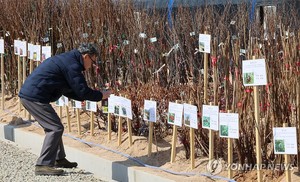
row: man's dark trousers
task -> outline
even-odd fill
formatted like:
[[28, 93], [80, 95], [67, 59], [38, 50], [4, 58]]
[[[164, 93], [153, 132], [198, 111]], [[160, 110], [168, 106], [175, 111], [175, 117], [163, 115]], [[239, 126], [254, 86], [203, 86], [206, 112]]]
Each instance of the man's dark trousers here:
[[65, 153], [63, 144], [62, 140], [62, 136], [64, 129], [64, 127], [60, 119], [55, 111], [52, 106], [48, 103], [33, 102], [25, 99], [24, 98], [20, 98], [22, 104], [25, 108], [38, 122], [43, 128], [46, 134], [42, 148], [40, 156], [37, 161], [36, 165], [40, 165], [53, 166], [55, 162], [55, 160], [59, 160], [65, 158]]

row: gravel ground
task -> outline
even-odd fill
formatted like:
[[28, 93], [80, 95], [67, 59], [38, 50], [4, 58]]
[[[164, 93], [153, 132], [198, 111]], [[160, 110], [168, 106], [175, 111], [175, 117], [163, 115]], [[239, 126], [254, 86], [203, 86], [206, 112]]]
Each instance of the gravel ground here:
[[34, 172], [35, 168], [35, 163], [38, 157], [35, 155], [29, 152], [29, 150], [23, 149], [18, 148], [16, 144], [12, 142], [6, 141], [5, 142], [0, 140], [0, 182], [48, 182], [100, 182], [101, 180], [94, 177], [92, 173], [87, 172], [78, 168], [70, 169], [64, 169], [65, 171], [64, 175], [58, 176], [35, 176]]

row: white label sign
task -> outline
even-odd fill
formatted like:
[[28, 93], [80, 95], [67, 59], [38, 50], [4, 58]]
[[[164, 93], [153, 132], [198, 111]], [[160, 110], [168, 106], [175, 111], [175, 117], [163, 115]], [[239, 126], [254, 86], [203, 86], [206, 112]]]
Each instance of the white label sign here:
[[14, 40], [14, 51], [15, 55], [19, 55], [19, 46], [20, 40]]
[[156, 108], [157, 104], [156, 101], [148, 100], [144, 100], [144, 114], [143, 118], [145, 121], [156, 122]]
[[182, 126], [182, 119], [183, 109], [183, 105], [181, 104], [170, 102], [169, 101], [169, 105], [168, 110], [169, 108], [168, 115], [168, 123], [173, 125]]
[[151, 44], [152, 43], [157, 42], [157, 38], [155, 37], [151, 38], [150, 39]]
[[213, 130], [218, 131], [219, 127], [218, 126], [219, 114], [219, 110], [218, 106], [204, 105], [203, 104], [202, 113], [202, 128], [212, 129]]
[[265, 60], [266, 59], [258, 59], [254, 60], [244, 60], [242, 63], [243, 78], [243, 82], [244, 86], [252, 86], [263, 85], [267, 85], [266, 69]]
[[238, 139], [239, 137], [239, 117], [237, 113], [219, 113], [219, 123], [220, 121], [219, 128], [219, 133], [220, 137], [230, 138], [234, 138]]
[[76, 108], [81, 109], [82, 107], [82, 102], [80, 101], [75, 100], [71, 100], [71, 104], [72, 108]]
[[128, 99], [123, 97], [118, 97], [119, 99], [120, 106], [120, 110], [119, 112], [120, 116], [130, 118], [128, 119], [132, 119], [132, 115], [131, 100]]
[[33, 47], [34, 45], [30, 43], [28, 43], [28, 49], [27, 54], [28, 58], [32, 60], [33, 58], [33, 53], [32, 55], [33, 51]]
[[43, 61], [48, 58], [51, 57], [51, 46], [42, 46], [42, 55], [41, 60]]
[[0, 54], [4, 54], [4, 39], [0, 39]]
[[65, 106], [66, 105], [67, 106], [68, 105], [68, 101], [69, 101], [67, 97], [63, 96], [62, 96], [54, 103], [58, 106]]
[[97, 112], [97, 102], [86, 100], [86, 110], [90, 111]]
[[185, 125], [195, 129], [198, 129], [198, 124], [197, 111], [197, 107], [193, 105], [187, 104], [185, 104], [183, 105], [184, 109], [184, 123]]
[[19, 50], [19, 55], [22, 57], [26, 57], [27, 55], [27, 42], [25, 41], [19, 41], [19, 48], [18, 46]]
[[40, 61], [41, 59], [41, 45], [33, 45], [32, 58], [34, 61]]
[[211, 35], [205, 34], [199, 34], [199, 52], [210, 53], [210, 49]]
[[296, 127], [279, 127], [277, 128], [273, 128], [274, 144], [275, 154], [297, 154], [297, 140]]

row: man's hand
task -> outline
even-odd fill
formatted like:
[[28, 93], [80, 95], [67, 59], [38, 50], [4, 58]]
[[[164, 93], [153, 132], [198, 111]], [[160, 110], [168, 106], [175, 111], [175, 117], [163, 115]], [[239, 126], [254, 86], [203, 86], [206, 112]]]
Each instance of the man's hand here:
[[112, 91], [110, 90], [103, 90], [105, 91], [101, 91], [103, 95], [102, 100], [109, 99], [107, 98], [111, 95], [109, 94], [112, 94]]

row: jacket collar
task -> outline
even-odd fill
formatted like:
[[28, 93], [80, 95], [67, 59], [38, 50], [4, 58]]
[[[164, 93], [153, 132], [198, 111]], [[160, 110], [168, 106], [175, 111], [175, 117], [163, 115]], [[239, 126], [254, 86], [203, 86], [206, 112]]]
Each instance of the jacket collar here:
[[75, 55], [77, 59], [78, 61], [79, 59], [79, 63], [82, 65], [84, 72], [85, 70], [84, 65], [83, 58], [80, 52], [76, 49], [73, 50]]

